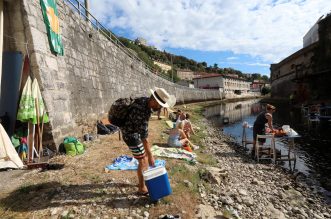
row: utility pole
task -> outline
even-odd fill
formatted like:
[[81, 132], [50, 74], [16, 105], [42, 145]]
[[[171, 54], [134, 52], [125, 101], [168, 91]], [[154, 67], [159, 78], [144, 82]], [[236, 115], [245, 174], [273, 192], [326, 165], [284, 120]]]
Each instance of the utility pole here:
[[87, 21], [88, 20], [90, 20], [89, 7], [89, 0], [85, 0], [85, 7], [86, 11], [85, 12]]
[[171, 68], [172, 78], [172, 82], [174, 82], [173, 71], [173, 65], [172, 54], [170, 54], [171, 60]]

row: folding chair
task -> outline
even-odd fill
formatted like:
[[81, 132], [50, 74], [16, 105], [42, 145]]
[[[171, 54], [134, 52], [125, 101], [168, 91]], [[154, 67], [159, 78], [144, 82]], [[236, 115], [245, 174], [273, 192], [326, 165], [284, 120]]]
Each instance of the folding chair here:
[[[275, 141], [274, 134], [269, 134], [267, 135], [257, 135], [255, 151], [255, 154], [257, 161], [258, 162], [263, 159], [272, 159], [274, 164], [276, 161], [276, 156]], [[262, 156], [262, 152], [266, 152], [264, 151], [268, 151], [268, 153], [266, 155], [268, 155], [268, 157], [260, 157], [261, 154]], [[262, 143], [260, 141], [258, 141], [262, 139], [265, 139], [265, 143], [260, 144]], [[264, 155], [266, 154], [263, 154]]]

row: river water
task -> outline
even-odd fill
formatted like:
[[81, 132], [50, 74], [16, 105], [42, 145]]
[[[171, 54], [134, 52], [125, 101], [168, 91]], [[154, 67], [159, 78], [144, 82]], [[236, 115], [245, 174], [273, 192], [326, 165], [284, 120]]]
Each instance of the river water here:
[[[297, 159], [295, 169], [293, 169], [293, 160], [290, 166], [288, 160], [279, 164], [285, 168], [300, 172], [315, 179], [317, 179], [326, 190], [331, 191], [331, 122], [309, 123], [307, 118], [302, 114], [300, 109], [291, 109], [287, 104], [274, 104], [277, 108], [276, 112], [273, 115], [273, 122], [275, 127], [280, 127], [283, 125], [290, 125], [301, 137], [295, 139], [295, 151], [297, 154]], [[263, 109], [264, 104], [257, 99], [226, 103], [205, 108], [205, 116], [209, 119], [225, 133], [232, 136], [237, 142], [241, 144], [242, 140], [243, 127], [242, 126], [243, 122], [248, 122], [249, 125], [253, 125], [256, 117]], [[278, 139], [276, 142], [276, 148], [281, 150], [283, 155], [288, 153], [288, 141]], [[253, 131], [251, 127], [246, 130], [248, 140], [252, 140], [253, 136]], [[252, 145], [247, 145], [248, 149], [252, 149]], [[228, 119], [229, 123], [225, 124]]]

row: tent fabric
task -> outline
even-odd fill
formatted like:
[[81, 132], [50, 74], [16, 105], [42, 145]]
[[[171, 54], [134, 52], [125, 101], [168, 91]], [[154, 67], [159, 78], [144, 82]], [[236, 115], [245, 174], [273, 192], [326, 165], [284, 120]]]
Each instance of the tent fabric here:
[[11, 142], [9, 137], [1, 124], [0, 125], [0, 169], [11, 168], [23, 168], [23, 163], [19, 157], [14, 147]]
[[[40, 90], [38, 82], [36, 78], [35, 78], [32, 84], [32, 96], [34, 100], [38, 99], [39, 117], [40, 117], [39, 120], [41, 123], [42, 116], [44, 112], [45, 112], [43, 123], [45, 123], [49, 122], [49, 119], [45, 111], [45, 108], [44, 103]], [[37, 114], [36, 109], [34, 106], [34, 111], [32, 119], [32, 123], [35, 124], [37, 124]]]
[[45, 111], [45, 108], [44, 102], [42, 97], [37, 79], [34, 79], [33, 84], [30, 77], [28, 77], [28, 78], [22, 92], [21, 100], [20, 100], [18, 112], [17, 116], [17, 120], [21, 121], [22, 122], [27, 122], [31, 121], [33, 124], [37, 124], [37, 117], [36, 104], [35, 102], [37, 98], [38, 100], [39, 112], [39, 116], [40, 116], [39, 120], [41, 120], [43, 113], [45, 112], [45, 114], [43, 122], [45, 123], [49, 122], [49, 119]]
[[17, 121], [18, 120], [22, 122], [27, 122], [31, 120], [32, 119], [35, 112], [35, 107], [34, 100], [32, 94], [32, 81], [30, 77], [28, 77], [25, 85], [23, 89], [20, 101], [19, 106], [17, 117]]

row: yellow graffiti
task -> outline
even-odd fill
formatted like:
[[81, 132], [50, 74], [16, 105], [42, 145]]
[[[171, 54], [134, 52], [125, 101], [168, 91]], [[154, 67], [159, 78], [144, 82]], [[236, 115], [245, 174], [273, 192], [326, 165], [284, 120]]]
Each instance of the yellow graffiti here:
[[51, 7], [47, 7], [46, 10], [47, 12], [47, 16], [49, 20], [50, 24], [51, 30], [57, 34], [59, 34], [59, 22], [58, 18], [55, 13], [54, 9]]

